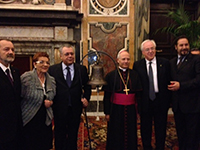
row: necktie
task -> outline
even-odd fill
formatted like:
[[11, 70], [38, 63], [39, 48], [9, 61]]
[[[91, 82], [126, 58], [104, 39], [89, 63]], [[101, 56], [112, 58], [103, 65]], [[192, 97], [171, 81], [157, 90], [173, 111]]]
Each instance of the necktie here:
[[67, 70], [66, 81], [69, 87], [71, 86], [71, 77], [70, 68], [68, 67], [66, 67]]
[[154, 87], [153, 73], [151, 64], [153, 63], [151, 62], [149, 62], [149, 97], [152, 101], [153, 100], [156, 98]]
[[182, 63], [183, 57], [182, 55], [180, 58], [179, 56], [179, 61], [177, 65], [177, 68], [181, 68], [180, 67]]
[[[71, 81], [72, 83], [71, 78], [70, 68], [67, 66], [66, 68], [67, 70], [66, 81], [69, 87], [71, 86]], [[71, 101], [71, 97], [69, 93], [68, 102], [68, 106], [72, 106]]]
[[12, 85], [13, 85], [13, 79], [11, 78], [9, 69], [6, 69], [6, 73], [8, 78]]

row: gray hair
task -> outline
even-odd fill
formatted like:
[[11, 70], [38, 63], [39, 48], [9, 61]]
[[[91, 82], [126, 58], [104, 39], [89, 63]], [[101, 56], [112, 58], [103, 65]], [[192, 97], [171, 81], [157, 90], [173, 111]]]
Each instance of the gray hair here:
[[59, 48], [60, 53], [62, 56], [62, 51], [64, 47], [71, 48], [72, 48], [75, 53], [75, 47], [72, 45], [68, 43], [64, 45]]
[[125, 52], [130, 53], [126, 50], [123, 49], [119, 51], [117, 55], [117, 60], [119, 58], [121, 53], [125, 51]]
[[152, 42], [156, 49], [156, 44], [154, 40], [147, 39], [141, 43], [141, 51], [143, 51], [143, 47], [146, 42]]

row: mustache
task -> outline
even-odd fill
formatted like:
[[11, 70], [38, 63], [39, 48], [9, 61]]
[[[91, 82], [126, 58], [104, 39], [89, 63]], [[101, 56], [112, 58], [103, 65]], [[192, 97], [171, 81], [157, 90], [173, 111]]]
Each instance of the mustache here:
[[185, 50], [189, 51], [189, 49], [187, 48], [183, 49], [180, 51], [185, 51]]
[[14, 58], [14, 55], [12, 54], [8, 54], [7, 57], [11, 57]]

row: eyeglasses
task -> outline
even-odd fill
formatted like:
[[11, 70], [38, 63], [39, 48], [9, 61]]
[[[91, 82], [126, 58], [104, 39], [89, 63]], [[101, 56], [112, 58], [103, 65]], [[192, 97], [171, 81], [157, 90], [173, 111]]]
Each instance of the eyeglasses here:
[[151, 48], [144, 49], [144, 51], [149, 52], [150, 50], [153, 51], [155, 50], [155, 47], [151, 47]]
[[41, 60], [42, 61], [36, 61], [37, 64], [42, 64], [42, 65], [46, 63], [48, 65], [50, 65], [50, 62], [49, 61], [45, 61]]
[[72, 52], [68, 52], [63, 55], [67, 56], [72, 55], [73, 57], [74, 53]]

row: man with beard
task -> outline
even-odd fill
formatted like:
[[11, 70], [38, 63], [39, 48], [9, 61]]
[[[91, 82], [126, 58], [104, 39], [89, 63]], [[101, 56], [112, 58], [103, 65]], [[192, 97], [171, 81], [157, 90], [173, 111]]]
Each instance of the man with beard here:
[[21, 150], [21, 148], [19, 148], [19, 142], [20, 132], [22, 125], [21, 113], [20, 104], [20, 93], [21, 89], [20, 76], [19, 70], [10, 66], [10, 63], [14, 61], [15, 57], [14, 47], [11, 41], [7, 40], [0, 40], [0, 150]]
[[137, 119], [136, 106], [136, 102], [140, 97], [140, 93], [142, 89], [139, 77], [136, 71], [129, 69], [130, 61], [130, 55], [127, 50], [122, 50], [118, 52], [117, 60], [119, 67], [107, 74], [106, 79], [107, 84], [104, 88], [104, 111], [106, 119], [108, 122], [107, 147], [106, 145], [106, 150], [137, 150]]
[[192, 55], [190, 52], [190, 47], [189, 42], [186, 36], [181, 36], [176, 39], [175, 44], [175, 48], [178, 54], [177, 57], [173, 58], [170, 62], [171, 68], [171, 84], [167, 86], [169, 90], [173, 91], [172, 102], [172, 109], [173, 109], [176, 126], [177, 133], [178, 137], [179, 147], [180, 150], [198, 150], [198, 137], [200, 110], [200, 92], [199, 94], [200, 88], [200, 56], [196, 55]]

